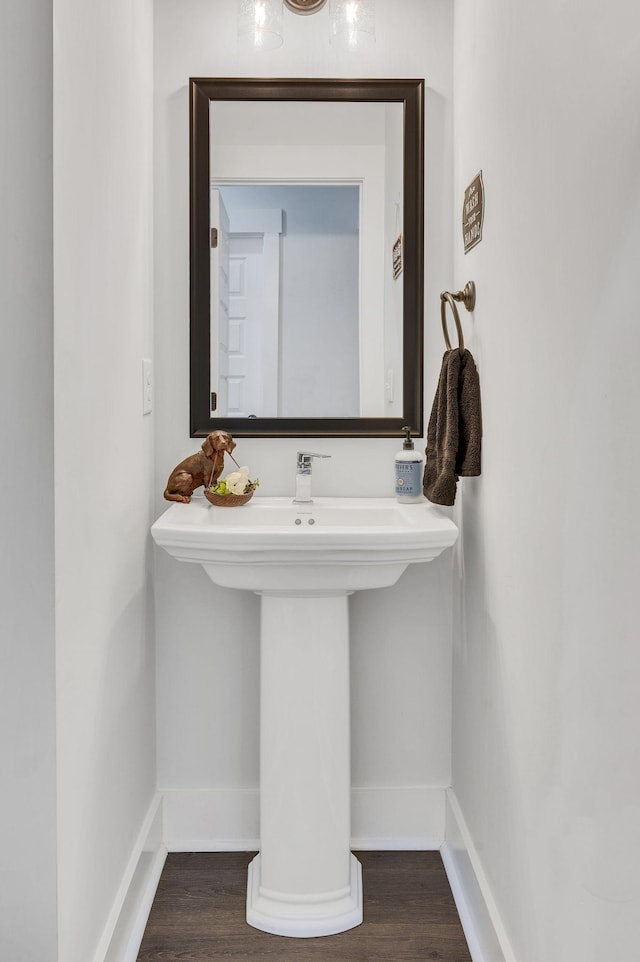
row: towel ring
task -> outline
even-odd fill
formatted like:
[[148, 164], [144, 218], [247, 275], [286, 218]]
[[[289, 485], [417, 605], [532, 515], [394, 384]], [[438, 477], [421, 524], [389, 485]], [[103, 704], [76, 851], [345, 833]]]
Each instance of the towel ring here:
[[446, 291], [441, 293], [441, 319], [444, 338], [448, 350], [453, 350], [448, 333], [446, 315], [446, 305], [449, 304], [453, 314], [458, 336], [458, 347], [461, 352], [465, 350], [463, 333], [459, 315], [456, 304], [456, 301], [462, 302], [467, 310], [472, 311], [475, 306], [476, 294], [474, 281], [471, 281], [466, 284], [464, 289], [453, 293]]

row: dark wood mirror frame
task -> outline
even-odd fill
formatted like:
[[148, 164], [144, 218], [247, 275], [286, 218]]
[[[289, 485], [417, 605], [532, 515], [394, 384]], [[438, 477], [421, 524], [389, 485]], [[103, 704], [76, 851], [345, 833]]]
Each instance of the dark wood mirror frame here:
[[[237, 437], [400, 437], [403, 425], [410, 425], [414, 436], [423, 435], [423, 331], [424, 283], [423, 274], [424, 80], [243, 79], [191, 78], [190, 83], [190, 437], [203, 437], [217, 429], [227, 430]], [[212, 417], [210, 413], [210, 148], [209, 112], [211, 100], [286, 101], [395, 102], [404, 105], [403, 278], [403, 411], [402, 417], [296, 418], [254, 418]]]

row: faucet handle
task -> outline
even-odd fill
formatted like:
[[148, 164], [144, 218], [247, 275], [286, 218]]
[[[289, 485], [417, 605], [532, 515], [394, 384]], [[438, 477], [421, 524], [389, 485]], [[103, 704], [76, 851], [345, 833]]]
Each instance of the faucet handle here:
[[313, 458], [330, 458], [331, 455], [306, 451], [297, 451], [297, 465], [298, 469], [305, 468], [311, 469], [311, 462]]

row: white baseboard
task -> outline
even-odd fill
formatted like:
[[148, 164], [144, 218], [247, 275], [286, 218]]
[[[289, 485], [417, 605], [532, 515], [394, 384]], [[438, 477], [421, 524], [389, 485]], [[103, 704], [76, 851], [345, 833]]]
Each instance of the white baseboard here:
[[479, 858], [455, 794], [451, 788], [446, 791], [446, 813], [445, 840], [441, 849], [441, 854], [473, 962], [516, 962]]
[[[401, 788], [352, 788], [352, 848], [358, 850], [440, 850], [473, 962], [517, 962], [459, 804], [452, 789], [410, 786]], [[135, 962], [168, 851], [173, 852], [214, 852], [255, 851], [259, 850], [259, 789], [221, 789], [197, 791], [170, 790], [156, 795], [146, 815], [92, 962]]]
[[156, 794], [146, 815], [119, 887], [94, 958], [94, 962], [135, 962], [167, 854], [167, 850], [163, 842], [162, 809], [162, 797]]
[[[258, 851], [259, 847], [259, 789], [217, 790], [164, 790], [163, 795], [165, 845], [170, 852]], [[439, 850], [444, 838], [445, 814], [445, 789], [440, 787], [411, 786], [396, 788], [352, 788], [352, 848], [359, 850]]]
[[[473, 962], [516, 962], [476, 850], [454, 792], [450, 789], [424, 787], [352, 788], [352, 848], [356, 850], [440, 850]], [[135, 962], [167, 852], [259, 851], [259, 793], [257, 789], [188, 791], [172, 790], [156, 795], [147, 813], [117, 893], [93, 962]]]
[[353, 788], [351, 795], [351, 821], [352, 829], [351, 848], [357, 850], [438, 850], [444, 837], [445, 817], [445, 789], [440, 787], [410, 787]]

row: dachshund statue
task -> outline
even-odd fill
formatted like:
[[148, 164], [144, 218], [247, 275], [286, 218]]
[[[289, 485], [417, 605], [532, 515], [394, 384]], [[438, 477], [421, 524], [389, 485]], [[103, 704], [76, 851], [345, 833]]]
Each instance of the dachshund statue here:
[[164, 494], [166, 500], [186, 503], [190, 502], [191, 496], [195, 489], [202, 485], [215, 485], [222, 472], [224, 464], [224, 451], [231, 453], [236, 446], [231, 434], [220, 430], [212, 432], [204, 441], [200, 451], [188, 457], [175, 467], [168, 480]]

